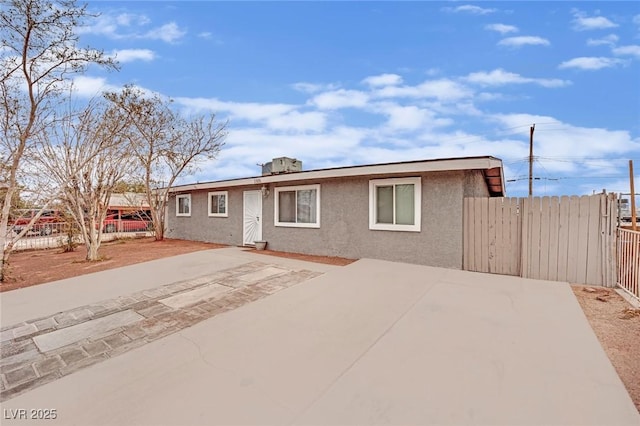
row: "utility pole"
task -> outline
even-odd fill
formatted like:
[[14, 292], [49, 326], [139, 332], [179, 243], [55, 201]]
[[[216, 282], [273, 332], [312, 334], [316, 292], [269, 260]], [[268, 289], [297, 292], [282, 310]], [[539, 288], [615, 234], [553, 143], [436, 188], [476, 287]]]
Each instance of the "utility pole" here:
[[630, 187], [631, 192], [630, 197], [631, 208], [632, 230], [637, 231], [636, 224], [636, 213], [635, 194], [634, 183], [633, 164], [633, 160], [629, 160]]
[[533, 193], [533, 137], [535, 126], [535, 122], [530, 128], [530, 133], [529, 156], [529, 197], [532, 197]]

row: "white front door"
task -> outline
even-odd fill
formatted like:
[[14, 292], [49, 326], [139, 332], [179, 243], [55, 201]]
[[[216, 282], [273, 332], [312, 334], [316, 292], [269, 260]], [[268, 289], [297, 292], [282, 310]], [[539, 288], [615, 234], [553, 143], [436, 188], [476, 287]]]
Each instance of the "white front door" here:
[[262, 192], [258, 190], [256, 191], [244, 191], [244, 195], [243, 199], [244, 203], [243, 214], [243, 245], [254, 245], [254, 241], [262, 241]]

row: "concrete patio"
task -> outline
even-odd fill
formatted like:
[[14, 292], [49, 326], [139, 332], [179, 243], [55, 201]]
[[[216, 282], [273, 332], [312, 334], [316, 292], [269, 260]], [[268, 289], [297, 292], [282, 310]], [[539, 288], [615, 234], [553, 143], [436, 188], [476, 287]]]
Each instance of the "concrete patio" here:
[[[37, 319], [139, 292], [165, 308], [122, 308], [115, 324], [124, 328], [148, 318], [143, 314], [176, 315], [203, 303], [287, 274], [301, 278], [208, 317], [203, 314], [198, 320], [125, 351], [116, 351], [99, 361], [2, 402], [3, 425], [43, 422], [9, 418], [23, 409], [55, 409], [57, 418], [48, 424], [106, 425], [295, 424], [575, 424], [640, 425], [640, 417], [566, 283], [547, 282], [364, 259], [343, 268], [264, 256], [232, 248], [195, 253], [1, 294], [2, 327]], [[67, 350], [59, 344], [81, 338], [70, 344], [87, 345], [87, 331], [82, 328], [67, 333], [64, 327], [31, 337], [40, 352]], [[10, 343], [29, 338], [28, 327], [18, 332], [12, 327]], [[102, 334], [114, 331], [104, 321], [94, 324]], [[175, 284], [200, 280], [197, 285], [174, 288]], [[77, 319], [80, 326], [98, 318]], [[159, 289], [175, 289], [164, 294]]]

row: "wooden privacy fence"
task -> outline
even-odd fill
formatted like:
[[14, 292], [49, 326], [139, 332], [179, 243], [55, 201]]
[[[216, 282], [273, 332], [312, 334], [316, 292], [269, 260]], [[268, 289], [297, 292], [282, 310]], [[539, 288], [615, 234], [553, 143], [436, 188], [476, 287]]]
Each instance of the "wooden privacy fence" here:
[[626, 291], [640, 300], [640, 232], [620, 228], [618, 229], [617, 250], [618, 265], [617, 276], [617, 284]]
[[599, 194], [590, 196], [513, 198], [464, 198], [463, 266], [464, 270], [513, 275], [529, 278], [608, 286], [615, 286], [616, 194]]

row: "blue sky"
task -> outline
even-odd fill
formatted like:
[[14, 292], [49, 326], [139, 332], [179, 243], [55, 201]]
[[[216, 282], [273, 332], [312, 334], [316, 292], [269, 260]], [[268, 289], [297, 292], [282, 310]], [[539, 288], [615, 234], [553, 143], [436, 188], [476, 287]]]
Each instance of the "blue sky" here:
[[100, 48], [120, 61], [122, 70], [108, 73], [94, 68], [75, 82], [83, 97], [130, 83], [172, 98], [186, 114], [211, 111], [230, 122], [228, 141], [215, 162], [204, 164], [198, 174], [184, 177], [181, 182], [204, 181], [259, 175], [258, 165], [281, 155], [299, 158], [306, 169], [473, 155], [493, 155], [504, 160], [508, 196], [527, 195], [529, 127], [535, 123], [534, 146], [535, 195], [586, 194], [602, 190], [628, 192], [628, 159], [634, 159], [640, 186], [640, 2], [214, 2], [90, 1], [89, 10], [101, 14], [81, 30], [81, 43]]

